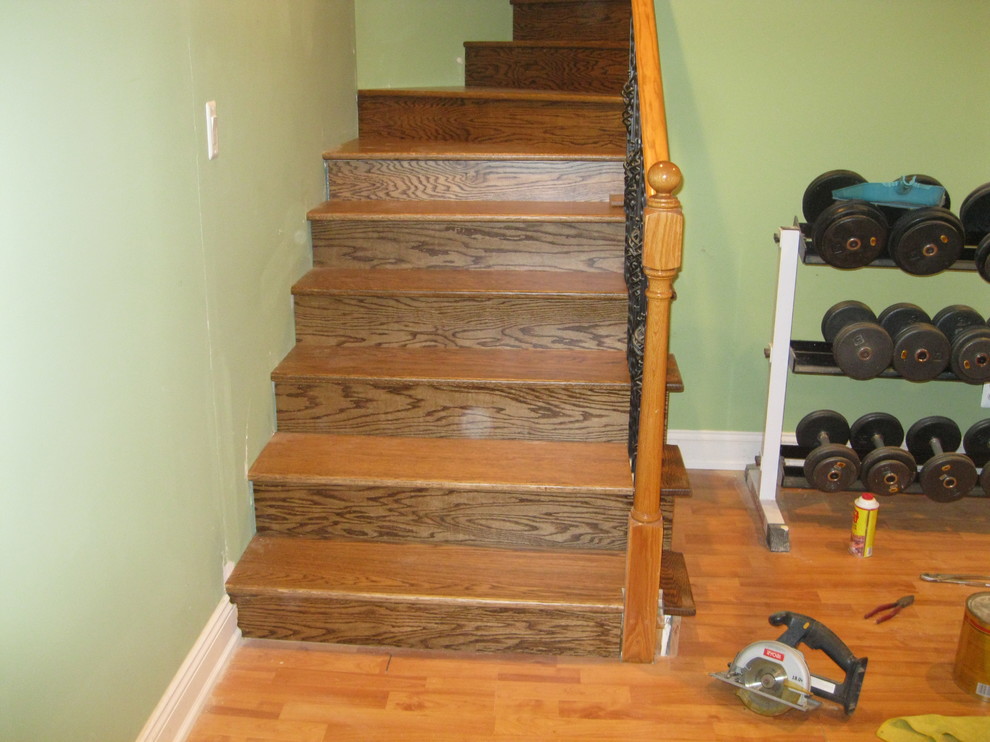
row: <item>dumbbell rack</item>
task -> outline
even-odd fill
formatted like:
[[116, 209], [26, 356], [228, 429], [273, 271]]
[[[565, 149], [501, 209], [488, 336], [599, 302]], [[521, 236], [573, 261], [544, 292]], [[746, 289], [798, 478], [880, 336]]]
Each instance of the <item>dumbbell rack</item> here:
[[[806, 252], [806, 244], [799, 222], [795, 220], [793, 227], [781, 227], [773, 237], [779, 248], [778, 274], [772, 339], [766, 351], [769, 362], [769, 373], [766, 417], [762, 443], [757, 463], [746, 468], [746, 482], [755, 499], [765, 535], [766, 546], [772, 551], [785, 552], [790, 550], [789, 530], [778, 505], [777, 498], [781, 487], [794, 487], [802, 484], [794, 477], [785, 475], [784, 456], [794, 447], [782, 445], [782, 432], [788, 374], [792, 370], [799, 373], [826, 375], [841, 375], [827, 343], [791, 340], [798, 262], [823, 264], [822, 259], [812, 252]], [[973, 249], [967, 248], [954, 269], [975, 270], [972, 260]], [[936, 378], [942, 380], [956, 379], [955, 375], [948, 370]], [[894, 370], [888, 369], [879, 376], [900, 378]], [[885, 265], [883, 257], [873, 265]], [[906, 492], [921, 490], [914, 486]], [[894, 263], [886, 258], [886, 266]]]

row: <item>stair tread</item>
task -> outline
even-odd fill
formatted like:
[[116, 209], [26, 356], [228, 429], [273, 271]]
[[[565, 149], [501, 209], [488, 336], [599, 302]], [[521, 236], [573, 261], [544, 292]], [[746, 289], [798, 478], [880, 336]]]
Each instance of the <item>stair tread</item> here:
[[585, 49], [607, 49], [628, 50], [629, 46], [628, 42], [621, 42], [597, 40], [581, 40], [525, 40], [491, 41], [469, 41], [463, 43], [465, 47], [519, 48], [541, 48], [564, 49], [570, 48]]
[[277, 432], [251, 467], [250, 479], [274, 482], [299, 481], [342, 484], [393, 483], [409, 486], [429, 486], [453, 483], [479, 490], [511, 488], [530, 491], [573, 490], [612, 492], [622, 495], [631, 492], [631, 477], [626, 446], [619, 443], [585, 443], [511, 440], [380, 437]]
[[313, 379], [386, 379], [474, 384], [521, 383], [533, 385], [587, 385], [628, 387], [629, 380], [625, 354], [620, 351], [530, 350], [522, 349], [338, 347], [314, 344], [298, 344], [274, 371], [272, 377], [274, 381]]
[[451, 270], [447, 269], [397, 269], [386, 270], [314, 268], [299, 280], [292, 288], [293, 295], [362, 295], [494, 296], [501, 295], [561, 296], [621, 298], [627, 295], [623, 276], [617, 273], [581, 271]]
[[427, 160], [519, 160], [586, 161], [590, 160], [625, 161], [625, 149], [618, 147], [588, 147], [578, 150], [573, 147], [529, 144], [454, 142], [407, 139], [390, 139], [374, 137], [361, 137], [349, 141], [332, 150], [324, 151], [323, 156], [324, 160], [347, 159], [376, 159], [381, 158]]
[[439, 86], [432, 87], [388, 88], [359, 90], [358, 97], [389, 97], [393, 98], [412, 97], [427, 97], [441, 99], [458, 99], [563, 103], [587, 103], [623, 106], [622, 94], [612, 94], [549, 90], [533, 90], [521, 88], [511, 88], [460, 86]]
[[591, 606], [621, 611], [625, 561], [624, 553], [569, 550], [538, 551], [408, 543], [401, 544], [255, 536], [228, 581], [228, 589], [235, 594], [266, 592], [321, 593], [330, 596], [385, 599], [443, 600], [473, 603]]
[[382, 200], [361, 201], [337, 200], [324, 202], [310, 210], [307, 216], [310, 221], [329, 221], [333, 220], [370, 221], [404, 220], [413, 221], [492, 221], [515, 222], [576, 221], [625, 222], [623, 207], [605, 202], [585, 201], [578, 202], [558, 201], [507, 201], [453, 200]]

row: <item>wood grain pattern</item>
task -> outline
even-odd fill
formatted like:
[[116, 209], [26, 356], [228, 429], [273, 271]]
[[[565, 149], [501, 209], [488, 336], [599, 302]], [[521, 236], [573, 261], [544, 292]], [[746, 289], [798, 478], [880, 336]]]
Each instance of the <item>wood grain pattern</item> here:
[[520, 2], [513, 0], [513, 40], [574, 40], [628, 42], [631, 11], [628, 0], [573, 0], [567, 3], [556, 0], [540, 2]]
[[298, 341], [346, 346], [465, 348], [485, 348], [619, 350], [624, 349], [625, 307], [621, 300], [596, 298], [559, 297], [555, 298], [520, 296], [516, 297], [336, 296], [296, 296], [295, 307], [296, 331]]
[[528, 440], [625, 441], [629, 398], [628, 372], [622, 352], [476, 350], [344, 348], [299, 344], [273, 373], [280, 431], [403, 436], [501, 438]]
[[379, 272], [357, 269], [329, 269], [314, 268], [293, 285], [292, 292], [295, 296], [331, 294], [357, 296], [501, 297], [534, 296], [550, 299], [561, 297], [603, 298], [624, 300], [627, 291], [621, 273], [592, 272], [512, 271], [418, 270], [414, 269]]
[[466, 88], [453, 90], [363, 90], [358, 96], [359, 136], [363, 137], [468, 142], [511, 143], [567, 145], [576, 148], [618, 147], [625, 144], [625, 131], [622, 121], [622, 102], [619, 96], [603, 96], [595, 94], [559, 93], [554, 97], [540, 91], [506, 91], [499, 89]]
[[[277, 432], [256, 460], [249, 474], [256, 488], [273, 485], [301, 487], [393, 486], [456, 489], [463, 492], [500, 491], [551, 493], [555, 491], [578, 493], [598, 492], [623, 497], [631, 492], [631, 477], [624, 445], [612, 443], [354, 436]], [[691, 488], [678, 447], [667, 445], [664, 454], [668, 463], [662, 483], [664, 493], [673, 496], [690, 495]]]
[[239, 623], [247, 636], [475, 651], [513, 651], [546, 652], [567, 645], [581, 653], [614, 655], [621, 608], [622, 554], [603, 552], [523, 552], [412, 544], [389, 544], [256, 537], [228, 581], [228, 591], [238, 607]]
[[547, 161], [551, 160], [574, 161], [603, 160], [624, 163], [625, 147], [582, 148], [579, 152], [565, 145], [550, 143], [533, 144], [517, 143], [449, 142], [431, 140], [397, 139], [386, 137], [363, 137], [350, 140], [332, 150], [324, 151], [323, 156], [325, 160], [344, 159], [383, 159], [449, 160], [522, 161]]
[[356, 599], [335, 601], [328, 607], [324, 601], [308, 596], [291, 596], [280, 594], [272, 600], [253, 596], [237, 597], [239, 624], [245, 637], [255, 638], [479, 652], [513, 652], [543, 654], [569, 653], [574, 655], [613, 656], [620, 636], [620, 624], [618, 611], [558, 609], [543, 606], [477, 605], [460, 602], [435, 604], [420, 600], [386, 602]]
[[452, 486], [476, 491], [495, 490], [511, 487], [517, 491], [547, 492], [555, 490], [612, 492], [619, 496], [631, 492], [631, 478], [625, 447], [619, 444], [500, 440], [347, 436], [293, 433], [276, 433], [255, 462], [250, 471], [251, 480], [271, 482], [396, 485], [403, 486]]
[[[537, 656], [479, 655], [245, 640], [204, 707], [188, 742], [245, 742], [249, 739], [371, 741], [459, 742], [465, 739], [522, 742], [544, 739], [599, 740], [606, 742], [722, 742], [769, 740], [784, 742], [865, 742], [886, 719], [931, 712], [952, 716], [984, 716], [987, 704], [961, 690], [952, 680], [953, 659], [968, 596], [979, 588], [920, 581], [922, 571], [981, 572], [990, 546], [990, 509], [973, 497], [945, 505], [917, 497], [894, 496], [881, 506], [876, 555], [863, 561], [845, 551], [854, 494], [785, 490], [779, 502], [792, 531], [792, 552], [772, 554], [763, 545], [741, 472], [691, 472], [696, 488], [693, 498], [678, 501], [678, 525], [673, 538], [690, 571], [698, 616], [682, 622], [679, 654], [648, 666], [627, 664], [614, 659]], [[781, 630], [768, 624], [767, 617], [778, 610], [792, 610], [820, 620], [869, 662], [857, 711], [850, 717], [828, 700], [816, 711], [769, 718], [750, 712], [736, 698], [734, 689], [710, 677], [751, 642], [775, 639]], [[879, 625], [861, 618], [867, 610], [905, 594], [915, 594], [915, 603], [893, 620]], [[838, 669], [819, 650], [802, 649], [813, 672], [834, 678]]]
[[414, 200], [579, 201], [607, 202], [611, 194], [622, 192], [623, 184], [622, 162], [600, 160], [496, 161], [478, 160], [382, 159], [327, 160], [327, 174], [330, 200]]
[[626, 541], [626, 515], [632, 499], [628, 495], [590, 491], [520, 492], [509, 489], [478, 492], [447, 487], [295, 486], [284, 484], [256, 484], [254, 492], [258, 533], [297, 537], [372, 540], [379, 542], [408, 542], [530, 549], [558, 548], [623, 551]]
[[456, 221], [434, 222], [403, 219], [399, 220], [379, 219], [373, 220], [322, 221], [312, 223], [315, 266], [335, 268], [460, 268], [510, 270], [571, 271], [576, 270], [622, 272], [622, 243], [624, 226], [621, 222], [591, 223]]
[[580, 45], [570, 42], [515, 42], [465, 42], [465, 81], [468, 86], [566, 90], [599, 93], [621, 93], [628, 75], [629, 43], [590, 42]]

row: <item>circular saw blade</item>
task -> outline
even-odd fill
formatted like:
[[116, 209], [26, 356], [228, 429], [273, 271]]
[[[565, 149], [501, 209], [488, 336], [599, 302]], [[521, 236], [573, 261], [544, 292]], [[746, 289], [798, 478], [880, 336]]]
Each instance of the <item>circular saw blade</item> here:
[[802, 694], [794, 690], [790, 685], [787, 671], [784, 665], [762, 657], [758, 657], [749, 661], [743, 670], [740, 680], [742, 685], [737, 692], [744, 705], [751, 710], [764, 716], [778, 716], [797, 706], [802, 699]]
[[769, 716], [781, 715], [792, 707], [805, 711], [814, 703], [810, 697], [811, 677], [803, 656], [799, 650], [781, 642], [772, 640], [755, 642], [742, 649], [731, 662], [729, 674], [732, 678], [729, 682], [737, 687], [737, 694], [745, 705], [754, 712]]

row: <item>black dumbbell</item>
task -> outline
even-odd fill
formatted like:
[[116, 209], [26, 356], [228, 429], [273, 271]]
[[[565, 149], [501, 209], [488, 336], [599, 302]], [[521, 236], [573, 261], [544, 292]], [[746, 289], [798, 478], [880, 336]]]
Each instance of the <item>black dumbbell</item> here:
[[822, 318], [821, 329], [823, 337], [832, 347], [832, 352], [837, 366], [849, 377], [861, 380], [874, 378], [891, 365], [893, 343], [889, 334], [878, 322], [876, 316], [870, 308], [861, 302], [850, 300], [841, 302], [831, 307]]
[[967, 431], [963, 439], [963, 449], [973, 462], [975, 466], [980, 467], [979, 484], [986, 494], [990, 495], [990, 451], [990, 419], [984, 419], [973, 424]]
[[932, 416], [921, 419], [910, 428], [906, 437], [907, 448], [922, 465], [919, 480], [924, 495], [937, 502], [950, 502], [962, 498], [974, 488], [978, 478], [976, 466], [968, 456], [956, 452], [962, 438], [961, 431], [953, 420], [940, 416]]
[[831, 410], [819, 410], [807, 414], [796, 426], [796, 437], [798, 446], [810, 450], [806, 456], [803, 469], [806, 479], [812, 487], [825, 492], [833, 492], [847, 490], [856, 480], [859, 474], [860, 462], [858, 455], [850, 448], [844, 444], [849, 440], [849, 424], [841, 414]]
[[886, 217], [876, 206], [861, 200], [836, 201], [824, 210], [815, 221], [812, 230], [812, 242], [817, 252], [825, 263], [841, 269], [852, 269], [864, 267], [878, 258], [882, 253], [888, 241], [889, 227]]
[[896, 265], [911, 275], [931, 275], [943, 271], [959, 259], [964, 245], [964, 230], [961, 220], [945, 207], [933, 206], [909, 210], [899, 217], [890, 230], [887, 246], [887, 252]]
[[856, 451], [863, 455], [861, 461], [860, 478], [867, 490], [880, 495], [895, 494], [903, 491], [915, 480], [917, 473], [917, 464], [910, 452], [900, 448], [904, 435], [903, 427], [895, 417], [886, 413], [875, 412], [864, 415], [856, 420], [850, 428], [850, 446]]
[[814, 224], [825, 209], [836, 202], [832, 194], [836, 190], [864, 183], [866, 179], [854, 171], [838, 169], [825, 172], [812, 180], [805, 190], [802, 201], [802, 210], [806, 220], [810, 224]]
[[931, 319], [926, 312], [916, 305], [908, 303], [899, 303], [890, 306], [881, 312], [878, 321], [891, 337], [893, 343], [892, 366], [902, 377], [914, 381], [923, 381], [934, 379], [946, 369], [949, 363], [951, 347], [946, 335], [931, 323]]
[[978, 272], [983, 279], [990, 282], [990, 182], [979, 187], [969, 194], [963, 202], [959, 210], [960, 220], [964, 227], [966, 244], [977, 246], [974, 262]]
[[935, 326], [945, 334], [951, 343], [950, 367], [959, 379], [972, 384], [982, 384], [990, 381], [990, 328], [981, 316], [972, 308], [964, 305], [952, 305], [938, 312], [933, 319]]
[[803, 213], [811, 228], [812, 243], [824, 262], [837, 268], [848, 269], [863, 267], [879, 257], [886, 244], [889, 227], [887, 219], [881, 210], [865, 201], [858, 200], [836, 201], [832, 195], [832, 191], [866, 182], [862, 176], [850, 170], [831, 170], [817, 177], [806, 188], [802, 201]]

